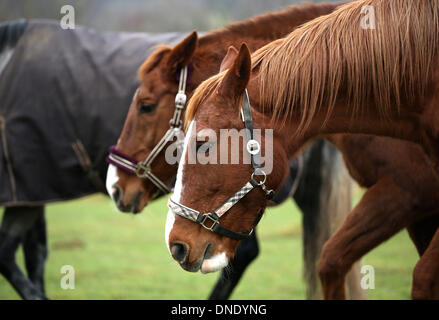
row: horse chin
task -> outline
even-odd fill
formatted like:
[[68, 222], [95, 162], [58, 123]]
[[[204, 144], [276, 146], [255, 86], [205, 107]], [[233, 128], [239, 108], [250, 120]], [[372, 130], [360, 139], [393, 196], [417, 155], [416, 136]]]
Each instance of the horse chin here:
[[226, 253], [223, 252], [216, 255], [211, 258], [203, 260], [200, 270], [204, 274], [215, 272], [220, 270], [227, 266], [229, 261], [228, 260]]
[[134, 214], [139, 214], [146, 206], [149, 202], [151, 198], [151, 197], [147, 196], [146, 197], [142, 191], [138, 191], [135, 196], [133, 200], [129, 204], [125, 205], [121, 204], [120, 202], [116, 204], [119, 210], [120, 211], [125, 213]]
[[131, 208], [131, 213], [136, 214], [141, 212], [150, 202], [155, 200], [161, 197], [162, 194], [158, 191], [154, 191], [156, 192], [149, 193], [143, 192], [140, 198], [136, 202], [136, 198]]

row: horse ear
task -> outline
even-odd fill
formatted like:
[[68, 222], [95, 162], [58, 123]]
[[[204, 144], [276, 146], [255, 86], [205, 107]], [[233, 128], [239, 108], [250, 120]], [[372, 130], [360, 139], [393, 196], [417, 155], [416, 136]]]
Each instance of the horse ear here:
[[236, 58], [238, 54], [238, 50], [233, 46], [229, 46], [226, 56], [223, 59], [221, 63], [220, 70], [220, 72], [222, 72], [229, 68], [231, 68], [230, 67]]
[[239, 95], [243, 93], [248, 84], [250, 78], [251, 70], [251, 59], [250, 52], [246, 44], [242, 44], [239, 52], [236, 58], [234, 59], [233, 64], [229, 69], [225, 75], [221, 83], [219, 91], [226, 95], [234, 94], [235, 95]]
[[192, 58], [196, 49], [198, 42], [198, 36], [196, 31], [194, 31], [190, 34], [173, 48], [167, 58], [166, 63], [166, 67], [168, 72], [170, 73], [171, 77], [174, 77], [178, 70], [188, 65]]

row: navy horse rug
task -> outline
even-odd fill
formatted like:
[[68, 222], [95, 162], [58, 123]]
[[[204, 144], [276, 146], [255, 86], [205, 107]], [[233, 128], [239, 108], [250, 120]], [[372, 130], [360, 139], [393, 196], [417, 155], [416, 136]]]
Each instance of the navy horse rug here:
[[137, 69], [153, 50], [155, 45], [163, 43], [172, 45], [182, 39], [183, 34], [176, 33], [156, 34], [134, 33], [98, 33], [93, 30], [81, 27], [71, 30], [63, 30], [57, 21], [32, 20], [27, 22], [23, 20], [0, 24], [0, 206], [40, 205], [50, 201], [71, 199], [103, 190], [107, 166], [105, 159], [109, 146], [115, 143], [121, 131], [132, 97], [137, 86]]

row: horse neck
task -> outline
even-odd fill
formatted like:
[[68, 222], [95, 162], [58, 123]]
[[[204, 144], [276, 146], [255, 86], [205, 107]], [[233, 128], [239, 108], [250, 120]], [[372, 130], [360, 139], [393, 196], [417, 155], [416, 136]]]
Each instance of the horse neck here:
[[213, 31], [200, 38], [198, 46], [193, 58], [194, 71], [192, 76], [194, 87], [198, 86], [201, 82], [218, 73], [221, 62], [226, 53], [229, 46], [240, 47], [242, 43], [246, 43], [250, 50], [252, 52], [269, 43], [274, 40], [279, 39], [285, 36], [302, 24], [315, 18], [330, 13], [345, 2], [314, 4], [299, 6], [292, 6], [280, 12], [266, 14], [232, 24], [222, 29]]
[[252, 106], [258, 112], [264, 115], [264, 123], [255, 124], [255, 128], [261, 125], [266, 127], [267, 122], [273, 128], [277, 136], [285, 137], [284, 145], [286, 146], [287, 154], [290, 158], [296, 155], [305, 145], [309, 141], [316, 138], [337, 134], [362, 134], [395, 138], [410, 141], [416, 143], [423, 143], [424, 136], [420, 130], [417, 116], [412, 116], [411, 112], [395, 113], [391, 119], [387, 119], [377, 112], [374, 105], [365, 106], [361, 114], [353, 116], [351, 110], [346, 104], [344, 98], [340, 98], [335, 105], [333, 110], [328, 119], [326, 112], [318, 112], [312, 120], [310, 124], [301, 134], [297, 134], [297, 129], [299, 126], [301, 115], [299, 111], [295, 112], [292, 116], [287, 119], [274, 120], [274, 116], [269, 111], [261, 109], [261, 103], [258, 77], [254, 76], [251, 80], [248, 86], [248, 90]]
[[[305, 142], [317, 137], [323, 137], [335, 134], [361, 134], [394, 138], [410, 141], [416, 143], [423, 143], [423, 137], [422, 133], [419, 129], [416, 118], [402, 114], [391, 119], [384, 119], [371, 108], [370, 112], [366, 111], [360, 116], [354, 117], [344, 111], [348, 108], [345, 103], [337, 103], [333, 113], [329, 119], [326, 119], [325, 115], [318, 115], [312, 121], [310, 126], [303, 133], [303, 135], [295, 137], [294, 134], [299, 123], [298, 119], [287, 122], [287, 129], [293, 137], [289, 142], [289, 148], [293, 154], [302, 147]], [[326, 125], [322, 124], [326, 121]]]

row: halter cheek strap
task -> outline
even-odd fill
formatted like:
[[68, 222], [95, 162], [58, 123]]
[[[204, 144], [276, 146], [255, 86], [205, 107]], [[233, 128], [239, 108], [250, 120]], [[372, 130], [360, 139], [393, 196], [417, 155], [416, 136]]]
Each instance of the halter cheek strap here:
[[152, 172], [151, 164], [164, 149], [168, 143], [173, 141], [174, 137], [177, 137], [177, 147], [182, 148], [184, 133], [182, 130], [182, 114], [185, 107], [187, 98], [185, 93], [188, 75], [188, 68], [187, 66], [181, 69], [179, 83], [178, 92], [175, 98], [175, 108], [173, 116], [169, 123], [170, 127], [165, 134], [144, 161], [139, 161], [117, 150], [115, 145], [109, 148], [109, 154], [107, 158], [107, 162], [130, 174], [134, 174], [141, 179], [147, 179], [157, 187], [161, 193], [166, 194], [170, 193], [171, 189], [159, 178]]
[[[176, 214], [201, 225], [206, 229], [224, 236], [237, 240], [242, 240], [250, 237], [253, 232], [254, 227], [258, 224], [264, 211], [260, 210], [257, 218], [253, 225], [253, 227], [250, 231], [242, 232], [236, 232], [225, 227], [220, 224], [219, 219], [224, 215], [237, 203], [256, 187], [260, 187], [266, 195], [267, 199], [271, 199], [274, 195], [274, 190], [268, 190], [265, 185], [266, 179], [266, 174], [261, 168], [260, 150], [261, 150], [259, 142], [254, 140], [253, 129], [253, 123], [248, 94], [246, 89], [241, 112], [242, 119], [245, 125], [247, 136], [247, 150], [251, 157], [251, 162], [254, 170], [249, 181], [220, 206], [212, 212], [203, 214], [196, 210], [183, 205], [169, 198], [168, 203], [169, 208]], [[255, 175], [262, 175], [262, 179], [258, 182], [255, 178]]]

